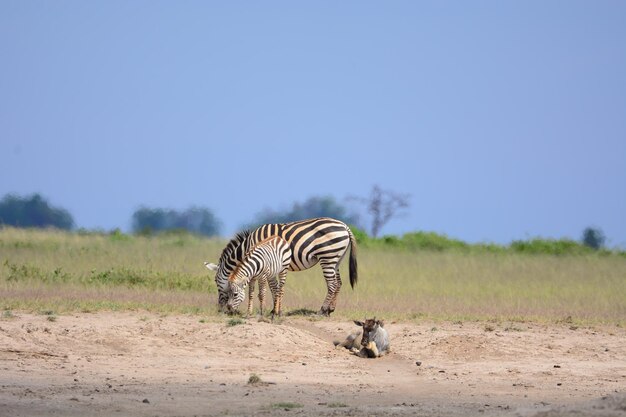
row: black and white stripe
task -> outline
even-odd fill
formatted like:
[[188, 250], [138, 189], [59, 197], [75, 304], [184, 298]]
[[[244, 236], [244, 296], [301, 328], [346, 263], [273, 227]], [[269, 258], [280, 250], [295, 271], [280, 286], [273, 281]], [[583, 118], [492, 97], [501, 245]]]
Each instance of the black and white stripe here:
[[229, 285], [228, 278], [233, 271], [244, 258], [247, 252], [258, 243], [270, 237], [277, 236], [288, 242], [292, 255], [288, 270], [301, 271], [320, 263], [327, 286], [327, 295], [320, 310], [320, 314], [329, 315], [335, 308], [337, 299], [342, 283], [339, 271], [339, 266], [349, 247], [350, 248], [349, 267], [350, 282], [352, 287], [357, 283], [356, 241], [348, 226], [342, 222], [331, 218], [317, 218], [283, 224], [266, 224], [252, 231], [245, 231], [238, 234], [229, 242], [223, 251], [217, 265], [205, 263], [208, 268], [217, 271], [215, 279], [218, 290], [218, 303], [222, 311], [227, 305]]
[[229, 277], [229, 292], [227, 304], [228, 311], [236, 311], [245, 297], [245, 288], [249, 285], [248, 315], [252, 314], [252, 303], [255, 280], [259, 283], [260, 314], [263, 315], [265, 283], [269, 281], [274, 301], [274, 307], [272, 314], [280, 314], [280, 307], [285, 279], [292, 255], [289, 244], [282, 238], [275, 236], [263, 241], [254, 246], [232, 272]]

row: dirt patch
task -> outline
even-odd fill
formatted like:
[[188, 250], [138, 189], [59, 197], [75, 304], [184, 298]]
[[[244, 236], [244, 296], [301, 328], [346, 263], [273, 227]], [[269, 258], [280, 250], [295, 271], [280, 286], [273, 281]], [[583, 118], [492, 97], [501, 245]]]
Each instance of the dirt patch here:
[[[507, 325], [386, 323], [391, 338], [392, 353], [375, 361], [356, 357], [343, 349], [335, 349], [332, 343], [357, 328], [350, 322], [289, 317], [276, 324], [249, 320], [242, 325], [228, 326], [226, 317], [203, 323], [195, 316], [160, 316], [144, 313], [102, 313], [59, 316], [55, 322], [45, 316], [17, 313], [16, 317], [0, 320], [0, 416], [87, 416], [134, 415], [138, 416], [289, 415], [319, 415], [326, 416], [363, 415], [407, 416], [472, 415], [556, 416], [571, 415], [626, 416], [626, 330], [619, 328], [577, 328], [528, 324]], [[247, 383], [254, 373], [263, 383]]]

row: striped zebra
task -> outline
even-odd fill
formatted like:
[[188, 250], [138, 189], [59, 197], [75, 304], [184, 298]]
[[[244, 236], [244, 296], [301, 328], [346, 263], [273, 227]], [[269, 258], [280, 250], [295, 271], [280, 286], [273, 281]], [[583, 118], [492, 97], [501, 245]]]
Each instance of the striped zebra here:
[[[256, 279], [251, 279], [249, 283], [248, 290], [248, 301], [247, 314], [249, 317], [252, 313], [253, 307], [253, 302], [255, 286], [256, 281], [258, 281], [259, 287], [259, 291], [258, 295], [260, 306], [260, 314], [263, 315], [264, 303], [265, 296], [267, 280], [263, 277], [259, 277]], [[208, 262], [204, 262], [205, 267], [213, 271], [213, 264]], [[229, 312], [236, 310], [236, 308], [228, 307], [228, 301], [226, 307]], [[246, 295], [243, 295], [241, 301], [236, 305], [238, 306]], [[230, 294], [227, 294], [227, 297], [230, 297]]]
[[292, 271], [300, 271], [308, 269], [320, 263], [327, 286], [327, 295], [318, 314], [330, 315], [335, 309], [337, 299], [342, 283], [339, 271], [339, 266], [349, 247], [350, 248], [349, 267], [350, 284], [353, 288], [357, 281], [356, 241], [348, 226], [342, 222], [331, 218], [315, 218], [295, 222], [280, 224], [269, 224], [263, 225], [253, 231], [244, 231], [237, 234], [226, 246], [222, 252], [218, 264], [205, 263], [206, 267], [216, 272], [215, 279], [218, 290], [218, 304], [221, 311], [225, 310], [228, 299], [229, 276], [239, 263], [244, 259], [245, 255], [255, 244], [273, 236], [278, 236], [287, 241], [293, 254], [288, 269]]
[[292, 257], [292, 253], [289, 244], [282, 238], [275, 236], [267, 239], [255, 245], [231, 273], [229, 277], [229, 291], [227, 307], [230, 312], [236, 311], [245, 297], [245, 286], [250, 285], [249, 293], [248, 316], [252, 314], [252, 302], [254, 290], [254, 283], [258, 280], [260, 286], [259, 299], [261, 306], [259, 313], [263, 314], [265, 283], [269, 281], [274, 303], [272, 315], [280, 314], [281, 301], [284, 293], [283, 289], [286, 275]]

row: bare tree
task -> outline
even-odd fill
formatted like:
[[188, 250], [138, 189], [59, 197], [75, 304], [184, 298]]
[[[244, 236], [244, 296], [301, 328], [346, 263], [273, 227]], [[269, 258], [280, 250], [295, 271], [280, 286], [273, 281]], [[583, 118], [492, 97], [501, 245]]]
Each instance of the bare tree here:
[[376, 238], [384, 225], [392, 218], [401, 214], [401, 210], [409, 207], [409, 195], [397, 193], [389, 190], [384, 190], [377, 185], [373, 185], [370, 196], [366, 198], [360, 197], [350, 197], [351, 200], [355, 200], [366, 205], [368, 211], [372, 217], [371, 235]]

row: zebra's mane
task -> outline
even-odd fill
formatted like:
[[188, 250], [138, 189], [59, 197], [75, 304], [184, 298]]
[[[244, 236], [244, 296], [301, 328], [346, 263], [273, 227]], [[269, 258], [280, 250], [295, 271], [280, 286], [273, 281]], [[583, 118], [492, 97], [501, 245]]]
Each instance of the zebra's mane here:
[[248, 239], [252, 232], [249, 230], [244, 230], [237, 233], [228, 243], [222, 252], [219, 263], [223, 265], [226, 260], [230, 259], [234, 259], [234, 254], [237, 248], [244, 242]]

